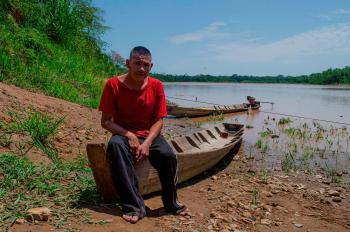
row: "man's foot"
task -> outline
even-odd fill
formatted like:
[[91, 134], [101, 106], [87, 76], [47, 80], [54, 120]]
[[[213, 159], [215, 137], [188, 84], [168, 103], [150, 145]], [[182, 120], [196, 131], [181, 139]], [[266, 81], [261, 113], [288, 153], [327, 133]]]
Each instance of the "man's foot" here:
[[188, 213], [188, 209], [185, 205], [179, 204], [177, 208], [170, 210], [166, 209], [166, 211], [173, 214], [174, 215], [186, 216]]
[[181, 205], [181, 207], [175, 211], [174, 212], [173, 214], [175, 215], [186, 216], [188, 213], [188, 209], [185, 205]]
[[133, 224], [134, 224], [141, 219], [138, 215], [133, 215], [123, 214], [122, 217], [124, 220]]

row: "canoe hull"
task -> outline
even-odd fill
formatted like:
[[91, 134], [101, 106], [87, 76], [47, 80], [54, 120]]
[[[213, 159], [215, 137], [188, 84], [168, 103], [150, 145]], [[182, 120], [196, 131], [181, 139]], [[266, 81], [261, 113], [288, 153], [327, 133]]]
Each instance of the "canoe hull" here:
[[[242, 103], [244, 104], [230, 105], [225, 106], [205, 107], [197, 107], [199, 108], [191, 107], [183, 107], [176, 105], [173, 104], [167, 105], [167, 110], [168, 114], [173, 116], [180, 117], [195, 117], [206, 116], [211, 115], [215, 113], [223, 113], [221, 114], [234, 113], [239, 112], [248, 111], [249, 107], [249, 104]], [[251, 106], [252, 110], [255, 110], [260, 108], [260, 104], [255, 104], [257, 105]]]
[[[234, 147], [241, 142], [244, 129], [242, 125], [236, 124], [221, 124], [212, 128], [197, 132], [191, 135], [181, 137], [168, 141], [170, 145], [173, 149], [177, 157], [178, 167], [177, 166], [178, 183], [185, 181], [211, 168], [221, 160]], [[113, 184], [111, 164], [107, 158], [105, 144], [87, 144], [87, 153], [96, 183], [98, 192], [102, 195], [105, 200], [114, 200], [118, 198], [117, 190]], [[143, 195], [161, 190], [161, 186], [157, 172], [151, 165], [147, 159], [135, 165], [135, 171], [138, 177], [140, 193]], [[230, 125], [234, 125], [234, 129], [230, 130]]]

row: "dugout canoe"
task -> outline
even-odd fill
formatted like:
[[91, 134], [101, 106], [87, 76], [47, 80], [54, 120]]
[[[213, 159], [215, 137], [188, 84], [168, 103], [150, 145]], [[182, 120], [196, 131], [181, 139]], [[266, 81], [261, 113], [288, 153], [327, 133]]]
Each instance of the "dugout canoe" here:
[[248, 110], [250, 106], [252, 110], [260, 109], [260, 103], [258, 102], [254, 105], [246, 104], [246, 103], [231, 105], [225, 105], [221, 106], [217, 105], [212, 107], [185, 107], [177, 106], [179, 105], [173, 103], [166, 106], [168, 114], [177, 117], [193, 117], [206, 116], [211, 115], [215, 113], [220, 113], [224, 114], [231, 113], [246, 111], [248, 111]]
[[[178, 165], [177, 169], [178, 177], [178, 183], [185, 181], [211, 168], [216, 164], [236, 146], [241, 142], [244, 129], [244, 125], [237, 124], [222, 123], [195, 133], [189, 135], [185, 135], [168, 141], [177, 156]], [[118, 198], [117, 190], [114, 186], [111, 174], [111, 166], [106, 154], [106, 146], [102, 143], [87, 144], [87, 154], [96, 184], [98, 191], [105, 200], [114, 200]], [[147, 194], [161, 190], [161, 186], [157, 172], [150, 164], [147, 159], [135, 165], [135, 170], [137, 174], [139, 182], [139, 188], [142, 195]]]

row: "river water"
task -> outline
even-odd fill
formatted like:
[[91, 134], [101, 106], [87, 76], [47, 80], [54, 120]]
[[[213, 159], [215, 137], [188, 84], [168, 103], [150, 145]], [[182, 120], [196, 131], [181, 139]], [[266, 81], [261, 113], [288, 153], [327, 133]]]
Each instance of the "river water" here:
[[[197, 102], [202, 101], [219, 104], [234, 104], [246, 102], [246, 95], [254, 96], [257, 100], [262, 101], [274, 102], [276, 104], [262, 104], [261, 110], [270, 112], [287, 114], [320, 119], [347, 123], [350, 124], [350, 87], [346, 88], [333, 86], [308, 85], [274, 84], [249, 84], [223, 83], [164, 83], [165, 91], [168, 99], [183, 106], [204, 106], [209, 105]], [[180, 98], [191, 100], [190, 101], [175, 99]]]
[[[243, 139], [243, 146], [246, 154], [251, 152], [257, 141], [261, 140], [267, 144], [272, 142], [261, 138], [261, 131], [271, 130], [279, 134], [283, 137], [283, 130], [278, 130], [276, 125], [279, 119], [284, 118], [290, 118], [296, 129], [298, 124], [300, 128], [303, 123], [308, 123], [309, 127], [317, 128], [315, 122], [319, 123], [325, 130], [323, 139], [325, 143], [329, 142], [332, 136], [334, 140], [332, 146], [320, 145], [319, 147], [329, 153], [337, 152], [340, 162], [342, 162], [342, 169], [350, 171], [349, 137], [350, 125], [350, 87], [311, 85], [277, 84], [247, 84], [225, 83], [164, 83], [165, 92], [167, 99], [181, 106], [206, 106], [211, 105], [199, 102], [208, 102], [223, 105], [228, 105], [246, 102], [246, 96], [253, 96], [259, 101], [272, 102], [275, 104], [262, 103], [260, 110], [249, 114], [247, 112], [225, 115], [224, 121], [229, 122], [237, 122], [252, 126], [252, 129], [246, 129]], [[198, 118], [193, 120], [201, 123], [205, 126], [211, 124], [212, 122], [207, 123], [209, 118]], [[289, 149], [284, 146], [282, 150], [269, 148], [271, 152], [277, 154], [284, 153]], [[288, 138], [298, 144], [306, 142], [304, 141], [296, 141], [295, 138]], [[337, 136], [342, 145], [335, 146], [339, 141], [335, 141]], [[330, 157], [330, 165], [334, 164], [334, 158]], [[333, 128], [338, 129], [339, 133], [333, 131]], [[316, 134], [316, 128], [312, 133]], [[277, 157], [273, 155], [272, 160]], [[317, 121], [311, 119], [321, 119]], [[286, 143], [291, 144], [286, 139]], [[276, 147], [276, 143], [272, 146]]]

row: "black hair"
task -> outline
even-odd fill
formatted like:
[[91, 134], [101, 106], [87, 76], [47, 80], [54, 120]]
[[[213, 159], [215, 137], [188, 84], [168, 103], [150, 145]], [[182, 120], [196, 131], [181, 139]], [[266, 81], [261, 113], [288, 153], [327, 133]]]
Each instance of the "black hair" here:
[[141, 46], [137, 46], [133, 48], [130, 53], [129, 58], [130, 60], [135, 52], [136, 53], [137, 53], [141, 55], [146, 55], [151, 57], [152, 56], [150, 51], [145, 47]]

